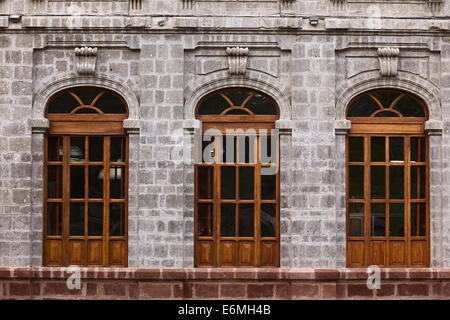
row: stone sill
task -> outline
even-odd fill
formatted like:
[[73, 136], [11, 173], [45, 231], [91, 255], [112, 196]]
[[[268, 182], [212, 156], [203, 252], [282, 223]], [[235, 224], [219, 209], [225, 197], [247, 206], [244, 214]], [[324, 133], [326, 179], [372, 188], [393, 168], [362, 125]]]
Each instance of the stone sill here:
[[[185, 268], [181, 269], [171, 268], [124, 268], [84, 267], [80, 269], [81, 279], [103, 280], [101, 279], [130, 280], [226, 280], [250, 280], [279, 281], [300, 280], [323, 281], [367, 280], [368, 276], [367, 268], [319, 269], [295, 269], [273, 268]], [[4, 280], [27, 279], [45, 279], [49, 280], [66, 279], [72, 274], [73, 270], [61, 267], [0, 267], [0, 279]], [[450, 280], [450, 268], [380, 268], [382, 280]]]

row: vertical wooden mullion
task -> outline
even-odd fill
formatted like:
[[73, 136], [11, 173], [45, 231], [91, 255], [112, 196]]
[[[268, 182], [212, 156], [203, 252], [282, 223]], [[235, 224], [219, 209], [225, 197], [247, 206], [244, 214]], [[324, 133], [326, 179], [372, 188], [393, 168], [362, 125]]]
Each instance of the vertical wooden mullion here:
[[411, 219], [410, 215], [411, 209], [411, 196], [410, 192], [411, 188], [411, 163], [410, 142], [411, 136], [404, 136], [404, 158], [405, 162], [404, 171], [404, 199], [404, 240], [406, 247], [406, 256], [407, 258], [406, 263], [407, 267], [411, 265], [410, 259], [407, 257], [410, 257], [411, 247], [410, 223]]
[[371, 149], [370, 140], [370, 135], [364, 135], [364, 185], [365, 219], [366, 220], [365, 227], [365, 249], [366, 247], [365, 254], [365, 265], [369, 265], [371, 262], [371, 213], [370, 190], [370, 147]]
[[389, 233], [390, 229], [390, 216], [389, 212], [390, 208], [390, 171], [391, 167], [390, 150], [390, 136], [385, 136], [385, 162], [386, 166], [385, 173], [385, 187], [386, 191], [385, 198], [385, 248], [384, 254], [385, 258], [385, 266], [390, 264], [389, 254], [390, 248], [389, 250], [390, 241], [389, 243], [390, 235]]
[[[261, 190], [260, 186], [261, 182], [261, 163], [259, 157], [259, 137], [257, 134], [254, 138], [253, 151], [255, 153], [253, 159], [254, 157], [254, 228], [255, 250], [255, 266], [261, 266], [260, 248], [261, 234], [260, 236], [261, 203]], [[249, 137], [249, 142], [251, 141]], [[250, 145], [249, 150], [250, 152]]]
[[103, 186], [103, 240], [103, 264], [108, 266], [109, 262], [109, 240], [110, 236], [109, 231], [110, 230], [109, 225], [110, 221], [109, 220], [110, 194], [110, 159], [109, 154], [111, 149], [110, 144], [110, 136], [106, 137], [103, 137], [103, 169], [104, 173]]
[[84, 223], [85, 221], [84, 233], [85, 253], [86, 253], [83, 258], [84, 260], [84, 264], [87, 265], [88, 255], [88, 213], [89, 183], [89, 172], [88, 159], [89, 159], [88, 155], [89, 145], [88, 147], [89, 141], [88, 136], [85, 136], [85, 141], [84, 166], [85, 181], [84, 179], [85, 186], [84, 191], [84, 206], [85, 218]]
[[63, 260], [63, 266], [69, 266], [69, 241], [70, 219], [70, 168], [69, 164], [70, 160], [70, 136], [63, 136], [63, 186], [64, 184], [63, 193], [63, 254], [62, 252]]
[[[219, 142], [222, 139], [214, 139], [214, 146], [213, 173], [216, 177], [212, 180], [215, 182], [215, 187], [213, 190], [213, 235], [214, 243], [213, 248], [214, 256], [213, 263], [214, 267], [221, 266], [221, 230], [220, 226], [221, 222], [221, 177], [220, 173], [221, 169], [220, 163], [221, 151], [221, 146]], [[215, 189], [218, 192], [214, 192]]]

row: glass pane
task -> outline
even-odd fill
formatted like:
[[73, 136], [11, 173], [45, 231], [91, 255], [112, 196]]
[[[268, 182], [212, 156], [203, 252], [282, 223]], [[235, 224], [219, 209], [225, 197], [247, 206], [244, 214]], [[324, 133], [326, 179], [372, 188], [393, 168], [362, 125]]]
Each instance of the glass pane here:
[[349, 161], [352, 162], [363, 162], [364, 160], [364, 138], [362, 137], [349, 137], [349, 145], [348, 143], [349, 151]]
[[63, 153], [62, 148], [63, 146], [62, 137], [49, 136], [48, 139], [48, 151], [47, 158], [48, 156], [48, 161], [62, 161]]
[[371, 206], [371, 235], [374, 236], [385, 236], [385, 204], [383, 203], [372, 203]]
[[261, 204], [261, 236], [264, 237], [275, 237], [276, 235], [276, 205], [274, 204]]
[[122, 203], [110, 203], [110, 236], [124, 236], [125, 234], [125, 205]]
[[83, 166], [70, 166], [70, 198], [84, 198], [85, 194], [85, 167]]
[[222, 113], [222, 112], [230, 106], [226, 100], [221, 96], [218, 94], [213, 94], [213, 95], [209, 97], [202, 102], [198, 108], [198, 114], [201, 115], [218, 115]]
[[371, 198], [374, 199], [385, 199], [386, 197], [386, 187], [385, 189], [386, 184], [385, 173], [385, 166], [371, 166]]
[[369, 116], [376, 111], [380, 109], [380, 108], [372, 98], [371, 98], [367, 95], [363, 95], [359, 97], [349, 106], [348, 111], [348, 117], [367, 117]]
[[398, 111], [405, 117], [425, 117], [425, 113], [423, 108], [419, 102], [413, 98], [407, 95], [404, 96], [404, 97], [400, 99], [394, 107], [394, 109]]
[[242, 108], [243, 109], [233, 109], [229, 111], [226, 112], [227, 115], [249, 115], [249, 113], [246, 109]]
[[71, 137], [70, 140], [70, 146], [71, 144], [70, 151], [70, 161], [73, 162], [83, 162], [85, 159], [85, 137]]
[[222, 91], [222, 92], [225, 96], [229, 98], [234, 106], [241, 106], [246, 98], [252, 93], [246, 90], [245, 91], [239, 90], [228, 90], [226, 91]]
[[277, 144], [277, 139], [272, 139], [271, 135], [263, 135], [261, 136], [260, 137], [260, 162], [263, 163], [276, 163], [276, 154], [275, 152], [277, 147], [276, 142]]
[[223, 166], [220, 168], [221, 172], [221, 198], [224, 199], [235, 199], [236, 195], [236, 168], [231, 166]]
[[221, 236], [235, 236], [236, 228], [236, 223], [235, 204], [221, 204]]
[[426, 149], [425, 138], [421, 137], [412, 137], [410, 142], [411, 152], [411, 162], [425, 162], [426, 160]]
[[213, 176], [214, 168], [212, 167], [205, 167], [201, 166], [203, 167], [198, 167], [198, 198], [201, 199], [212, 199], [213, 197]]
[[253, 204], [240, 204], [239, 207], [239, 236], [242, 237], [252, 237], [254, 233], [254, 208]]
[[60, 203], [47, 203], [47, 235], [62, 235], [62, 204]]
[[389, 158], [391, 162], [400, 161], [400, 162], [404, 161], [404, 141], [403, 137], [390, 137], [389, 140]]
[[69, 113], [74, 109], [79, 106], [78, 102], [73, 96], [68, 93], [64, 93], [64, 94], [58, 96], [52, 99], [51, 103], [49, 105], [47, 110], [49, 114], [60, 113]]
[[223, 140], [222, 141], [222, 163], [235, 163], [236, 161], [235, 142], [236, 138], [233, 136], [227, 135], [229, 136], [224, 136]]
[[254, 198], [254, 167], [239, 167], [239, 198], [241, 199], [250, 200]]
[[390, 185], [389, 187], [390, 199], [403, 199], [404, 197], [404, 167], [402, 166], [391, 166], [389, 169], [389, 173]]
[[95, 106], [102, 110], [105, 114], [125, 114], [127, 111], [125, 106], [121, 99], [114, 95], [108, 92], [106, 92], [96, 101]]
[[62, 198], [62, 192], [63, 188], [62, 179], [62, 166], [48, 166], [47, 169], [47, 197], [52, 199], [57, 198]]
[[91, 236], [99, 236], [103, 235], [103, 203], [89, 203], [88, 206], [88, 235]]
[[261, 175], [261, 199], [266, 200], [275, 200], [276, 198], [276, 177], [278, 177], [275, 174], [271, 175]]
[[83, 236], [84, 234], [85, 220], [85, 216], [84, 203], [70, 203], [70, 226], [69, 235], [72, 236]]
[[215, 142], [215, 137], [213, 137], [203, 136], [202, 143], [202, 149], [201, 158], [203, 163], [210, 163], [214, 162], [215, 152], [215, 145], [214, 140]]
[[201, 203], [203, 204], [198, 204], [198, 236], [212, 236], [213, 234], [213, 204], [209, 204], [207, 203], [205, 204]]
[[89, 191], [89, 198], [103, 198], [103, 166], [89, 166], [88, 168], [89, 182], [89, 187], [88, 185]]
[[424, 203], [411, 203], [411, 236], [425, 236], [426, 234], [426, 204]]
[[91, 104], [94, 99], [99, 93], [103, 91], [99, 88], [93, 87], [81, 87], [77, 88], [74, 88], [70, 90], [75, 93], [80, 99], [83, 103], [85, 105], [91, 105]]
[[378, 99], [383, 106], [383, 107], [388, 108], [394, 100], [396, 98], [401, 94], [397, 91], [383, 90], [379, 91], [371, 92], [369, 93], [374, 96], [377, 100]]
[[390, 236], [404, 236], [404, 204], [402, 203], [391, 203], [390, 205], [389, 216], [389, 222]]
[[123, 166], [111, 166], [110, 169], [110, 198], [113, 199], [124, 199], [125, 197], [125, 190], [126, 192], [125, 183], [125, 167]]
[[412, 166], [410, 170], [411, 170], [411, 198], [414, 199], [425, 199], [426, 197], [426, 167], [424, 166]]
[[125, 144], [126, 140], [124, 137], [112, 137], [110, 141], [110, 161], [113, 162], [125, 162], [126, 160], [126, 148]]
[[103, 142], [104, 138], [102, 137], [89, 137], [89, 161], [103, 161]]
[[271, 99], [266, 96], [260, 94], [256, 94], [246, 103], [245, 107], [252, 111], [254, 114], [259, 115], [274, 115], [278, 114], [277, 109], [274, 103]]
[[386, 161], [385, 156], [385, 152], [386, 148], [385, 143], [385, 137], [371, 137], [371, 161], [376, 162], [384, 162]]
[[360, 203], [350, 203], [349, 206], [349, 236], [363, 236], [364, 234], [364, 204]]
[[363, 199], [364, 197], [364, 167], [362, 166], [349, 166], [349, 195], [350, 199]]
[[255, 146], [256, 148], [255, 140], [256, 142], [256, 137], [244, 137], [240, 136], [242, 137], [238, 137], [238, 163], [255, 163], [256, 159]]

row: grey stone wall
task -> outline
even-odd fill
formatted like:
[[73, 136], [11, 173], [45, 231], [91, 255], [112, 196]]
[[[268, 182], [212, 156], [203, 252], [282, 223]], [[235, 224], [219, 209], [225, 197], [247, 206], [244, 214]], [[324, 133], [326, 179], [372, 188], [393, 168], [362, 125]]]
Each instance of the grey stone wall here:
[[[129, 265], [143, 267], [193, 267], [193, 165], [180, 158], [180, 150], [189, 150], [199, 124], [194, 117], [194, 107], [202, 96], [214, 90], [231, 86], [245, 86], [263, 91], [275, 98], [281, 109], [281, 118], [276, 125], [281, 134], [281, 267], [345, 267], [345, 135], [349, 128], [345, 120], [345, 106], [356, 94], [373, 88], [392, 87], [407, 90], [422, 97], [431, 111], [427, 131], [430, 135], [430, 175], [431, 266], [450, 267], [450, 172], [447, 164], [449, 160], [450, 92], [450, 19], [430, 19], [433, 15], [445, 16], [449, 12], [447, 0], [433, 13], [425, 1], [410, 1], [415, 9], [407, 9], [409, 3], [390, 5], [385, 2], [335, 2], [319, 0], [285, 2], [273, 1], [197, 1], [192, 9], [183, 9], [180, 1], [145, 1], [141, 12], [129, 16], [128, 1], [43, 1], [47, 11], [37, 12], [30, 9], [30, 1], [1, 1], [0, 13], [23, 13], [20, 23], [11, 22], [6, 15], [0, 15], [0, 207], [0, 266], [42, 265], [42, 187], [43, 134], [48, 124], [44, 118], [45, 102], [57, 91], [70, 86], [91, 85], [105, 86], [122, 94], [130, 107], [130, 120], [125, 124], [130, 136]], [[400, 48], [398, 76], [388, 78], [379, 76], [377, 48], [385, 46]], [[76, 74], [74, 50], [78, 46], [98, 47], [96, 73], [90, 77]], [[249, 47], [247, 71], [243, 76], [230, 76], [225, 49], [229, 46]], [[373, 4], [383, 14], [361, 18]], [[309, 24], [310, 15], [321, 16], [317, 27]]]

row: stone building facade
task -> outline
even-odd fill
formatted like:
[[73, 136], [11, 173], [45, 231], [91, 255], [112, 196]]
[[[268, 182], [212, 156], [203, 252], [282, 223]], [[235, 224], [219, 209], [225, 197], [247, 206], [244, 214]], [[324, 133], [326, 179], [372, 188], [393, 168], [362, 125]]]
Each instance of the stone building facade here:
[[[269, 297], [334, 297], [367, 296], [359, 284], [338, 283], [343, 279], [363, 279], [362, 275], [351, 278], [348, 259], [346, 225], [346, 140], [352, 124], [347, 115], [347, 106], [359, 95], [372, 90], [393, 89], [419, 97], [426, 107], [427, 118], [423, 126], [428, 142], [429, 167], [428, 184], [428, 258], [413, 290], [403, 288], [413, 276], [404, 268], [399, 277], [405, 284], [392, 283], [392, 296], [428, 295], [437, 297], [450, 295], [448, 279], [431, 270], [450, 268], [450, 170], [448, 165], [450, 109], [450, 4], [445, 0], [368, 1], [348, 0], [76, 0], [0, 0], [0, 237], [0, 265], [3, 296], [46, 296], [46, 286], [40, 279], [59, 281], [44, 261], [44, 139], [51, 125], [45, 110], [54, 95], [66, 89], [81, 87], [105, 88], [123, 98], [129, 114], [122, 125], [128, 138], [128, 216], [126, 268], [102, 279], [118, 278], [122, 283], [139, 277], [133, 273], [148, 268], [159, 270], [158, 279], [177, 279], [170, 292], [154, 284], [164, 298], [191, 297], [228, 297], [220, 284], [205, 284], [192, 294], [195, 283], [186, 284], [188, 280], [211, 279], [214, 269], [203, 278], [188, 276], [201, 271], [195, 270], [194, 217], [195, 164], [182, 158], [194, 150], [193, 140], [202, 123], [196, 118], [196, 107], [206, 95], [227, 88], [246, 88], [266, 94], [275, 101], [280, 113], [274, 127], [279, 131], [280, 161], [279, 204], [279, 268], [263, 277]], [[119, 297], [153, 297], [150, 283], [133, 282]], [[226, 48], [246, 48], [245, 62], [232, 72], [233, 58]], [[242, 297], [251, 296], [262, 271], [251, 270], [255, 284], [242, 284]], [[83, 64], [80, 48], [92, 48], [92, 61]], [[331, 269], [331, 277], [320, 278], [314, 269]], [[107, 295], [108, 289], [95, 282], [95, 293]], [[164, 278], [174, 268], [182, 276]], [[236, 273], [227, 280], [245, 279]], [[314, 279], [326, 279], [325, 283], [311, 284]], [[83, 296], [89, 296], [89, 288], [83, 286]], [[285, 276], [298, 269], [301, 275]], [[49, 295], [66, 294], [55, 289]], [[299, 278], [308, 283], [294, 284]]]

